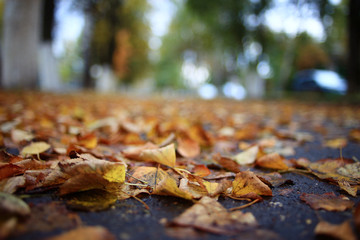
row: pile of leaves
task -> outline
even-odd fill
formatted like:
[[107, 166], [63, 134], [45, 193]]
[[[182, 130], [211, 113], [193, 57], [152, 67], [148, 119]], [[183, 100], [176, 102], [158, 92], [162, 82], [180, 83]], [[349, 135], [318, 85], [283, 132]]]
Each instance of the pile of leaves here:
[[[162, 221], [168, 228], [189, 229], [223, 235], [235, 235], [242, 232], [261, 228], [253, 213], [240, 210], [262, 201], [268, 201], [278, 186], [292, 184], [283, 175], [290, 172], [311, 175], [321, 180], [337, 185], [342, 194], [329, 193], [317, 194], [302, 193], [299, 198], [316, 210], [336, 211], [355, 210], [355, 203], [348, 197], [356, 197], [360, 186], [360, 164], [356, 158], [344, 158], [340, 152], [349, 141], [356, 144], [360, 142], [359, 116], [360, 112], [358, 107], [315, 105], [287, 102], [238, 102], [226, 100], [203, 101], [196, 99], [181, 100], [156, 98], [146, 99], [88, 94], [66, 95], [56, 95], [40, 93], [0, 93], [0, 212], [0, 239], [38, 229], [44, 230], [47, 220], [34, 225], [34, 217], [45, 216], [62, 217], [59, 228], [75, 228], [52, 239], [67, 239], [71, 237], [78, 239], [111, 239], [115, 238], [108, 230], [100, 226], [91, 227], [83, 226], [78, 216], [67, 210], [103, 211], [126, 198], [135, 198], [148, 208], [143, 199], [150, 195], [167, 195], [193, 202], [193, 206], [174, 219]], [[293, 158], [296, 148], [307, 142], [315, 141], [314, 132], [323, 134], [323, 147], [339, 149], [339, 159], [317, 159]], [[356, 239], [350, 221], [337, 226], [321, 220], [314, 230], [316, 234], [349, 239]], [[42, 193], [54, 195], [59, 201], [47, 206], [26, 204], [22, 199], [33, 195]], [[235, 199], [242, 203], [239, 207], [227, 209], [218, 202], [218, 197]], [[346, 136], [337, 134], [336, 129], [325, 127], [330, 123], [349, 130]], [[356, 226], [360, 225], [360, 208], [354, 212]]]

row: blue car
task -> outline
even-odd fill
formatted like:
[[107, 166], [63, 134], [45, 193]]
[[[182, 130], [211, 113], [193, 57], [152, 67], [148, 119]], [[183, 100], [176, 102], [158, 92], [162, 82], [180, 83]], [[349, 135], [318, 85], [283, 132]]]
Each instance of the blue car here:
[[327, 70], [307, 69], [309, 70], [303, 70], [296, 73], [293, 80], [292, 86], [293, 90], [297, 91], [326, 92], [331, 93], [342, 94], [340, 95], [346, 94], [348, 87], [346, 80], [337, 73], [333, 71]]

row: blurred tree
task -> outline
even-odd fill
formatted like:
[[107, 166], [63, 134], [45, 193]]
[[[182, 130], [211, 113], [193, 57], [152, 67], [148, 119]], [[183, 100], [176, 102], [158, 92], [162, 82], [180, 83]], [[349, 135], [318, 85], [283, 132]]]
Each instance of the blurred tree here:
[[94, 80], [90, 75], [90, 68], [95, 64], [106, 64], [111, 66], [121, 81], [126, 83], [134, 81], [142, 76], [147, 70], [149, 66], [149, 62], [147, 57], [148, 51], [148, 47], [147, 43], [149, 31], [148, 25], [144, 19], [146, 10], [148, 9], [148, 4], [146, 0], [83, 0], [74, 2], [74, 6], [84, 12], [86, 17], [85, 27], [83, 36], [84, 56], [85, 67], [84, 68], [84, 80], [83, 85], [87, 88], [93, 88], [95, 85]]
[[40, 26], [41, 0], [29, 0], [25, 1], [21, 0], [5, 0], [2, 49], [2, 86], [5, 88], [19, 88], [34, 89], [38, 87], [38, 45], [40, 38]]
[[55, 65], [50, 66], [50, 61], [53, 57], [51, 51], [52, 33], [54, 22], [55, 0], [30, 0], [26, 1], [18, 0], [7, 0], [4, 7], [2, 33], [2, 76], [1, 80], [3, 88], [36, 89], [40, 87], [43, 88], [49, 86], [49, 84], [43, 84], [46, 80], [51, 86], [51, 82], [56, 74], [56, 69]]

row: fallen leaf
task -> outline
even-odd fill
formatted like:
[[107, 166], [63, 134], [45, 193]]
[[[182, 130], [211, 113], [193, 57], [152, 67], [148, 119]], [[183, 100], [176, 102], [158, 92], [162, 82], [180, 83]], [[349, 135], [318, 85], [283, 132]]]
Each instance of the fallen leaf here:
[[196, 165], [192, 170], [193, 174], [200, 177], [205, 177], [211, 174], [211, 172], [205, 165], [201, 164], [200, 165]]
[[277, 187], [282, 185], [286, 183], [292, 184], [293, 183], [291, 180], [283, 178], [281, 174], [277, 172], [272, 172], [274, 173], [265, 173], [267, 174], [258, 173], [256, 174], [259, 179], [260, 179], [267, 184], [272, 187]]
[[349, 136], [351, 140], [358, 142], [360, 142], [360, 129], [353, 129], [349, 132]]
[[176, 157], [174, 144], [170, 144], [170, 145], [157, 149], [151, 149], [143, 150], [140, 155], [140, 159], [144, 161], [156, 162], [157, 163], [163, 164], [170, 167], [175, 167]]
[[191, 158], [195, 157], [199, 155], [201, 150], [200, 147], [199, 143], [195, 141], [190, 138], [186, 137], [178, 137], [177, 140], [178, 145], [177, 148], [178, 153], [184, 157]]
[[60, 164], [62, 171], [70, 176], [66, 182], [60, 186], [60, 194], [62, 195], [74, 192], [94, 189], [113, 190], [113, 191], [121, 184], [125, 181], [125, 174], [126, 168], [124, 164], [117, 162], [111, 162], [103, 160], [94, 160], [90, 161], [86, 160], [84, 161], [80, 160], [79, 162], [73, 163], [64, 163]]
[[90, 226], [86, 227], [81, 227], [61, 234], [53, 237], [47, 238], [47, 240], [67, 240], [71, 239], [82, 240], [116, 240], [115, 236], [111, 233], [105, 228], [101, 226]]
[[22, 217], [30, 215], [30, 211], [31, 212], [29, 207], [24, 201], [17, 197], [11, 194], [0, 192], [0, 211], [2, 215], [2, 217], [5, 215], [16, 216], [20, 216]]
[[358, 188], [359, 185], [355, 185], [355, 186], [350, 185], [350, 183], [343, 179], [341, 179], [337, 182], [340, 188], [345, 191], [349, 194], [354, 197], [356, 197]]
[[305, 202], [309, 205], [315, 210], [322, 209], [329, 211], [344, 211], [348, 209], [350, 209], [354, 206], [354, 202], [343, 196], [337, 196], [332, 192], [328, 193], [320, 194], [311, 194], [303, 193], [300, 197], [301, 200]]
[[134, 177], [132, 181], [138, 181], [135, 179], [140, 179], [144, 183], [145, 183], [153, 189], [152, 192], [153, 194], [173, 196], [191, 200], [192, 198], [191, 194], [179, 188], [177, 183], [175, 179], [166, 172], [160, 168], [150, 167], [146, 167], [140, 166], [142, 167], [136, 167], [130, 175]]
[[238, 154], [231, 158], [234, 159], [238, 164], [242, 165], [251, 164], [255, 162], [257, 155], [259, 151], [259, 147], [256, 145]]
[[89, 149], [93, 149], [97, 146], [98, 142], [98, 138], [97, 137], [94, 133], [91, 133], [83, 136], [79, 136], [78, 139], [79, 146], [80, 145], [84, 147]]
[[234, 235], [246, 230], [256, 227], [257, 223], [255, 218], [250, 212], [246, 213], [239, 211], [228, 212], [221, 204], [214, 199], [205, 196], [197, 203], [188, 209], [179, 216], [174, 219], [171, 223], [178, 226], [187, 227], [191, 227], [199, 230], [217, 234]]
[[25, 169], [21, 167], [11, 163], [7, 164], [0, 166], [0, 180], [17, 175], [22, 174], [25, 170]]
[[214, 160], [224, 168], [229, 171], [236, 173], [240, 172], [240, 167], [241, 167], [238, 163], [233, 160], [229, 158], [223, 157], [220, 155], [215, 155], [214, 158]]
[[336, 224], [332, 224], [324, 221], [320, 221], [317, 225], [315, 229], [315, 234], [318, 236], [325, 236], [328, 238], [336, 239], [341, 240], [356, 240], [357, 238], [353, 231], [349, 221], [347, 221], [343, 223], [338, 225]]
[[286, 170], [289, 168], [286, 164], [283, 157], [281, 156], [277, 153], [271, 153], [261, 157], [256, 160], [256, 165], [260, 167], [272, 169], [281, 170]]
[[356, 163], [352, 163], [344, 165], [344, 166], [337, 169], [336, 172], [344, 176], [351, 178], [355, 178], [360, 179], [360, 162], [354, 162]]
[[48, 143], [44, 142], [33, 142], [22, 149], [21, 154], [21, 155], [25, 156], [28, 155], [39, 154], [46, 151], [51, 147]]
[[18, 129], [12, 129], [11, 132], [11, 138], [15, 143], [19, 143], [23, 141], [31, 141], [35, 136], [32, 134], [26, 131]]
[[326, 147], [339, 149], [337, 148], [344, 148], [347, 144], [347, 139], [345, 138], [335, 138], [337, 139], [332, 139], [325, 141], [324, 146]]
[[251, 193], [254, 193], [258, 195], [268, 196], [272, 196], [272, 192], [270, 188], [259, 179], [253, 172], [249, 171], [245, 171], [237, 174], [236, 175], [235, 179], [232, 184], [233, 189], [232, 191], [232, 195], [236, 197], [240, 197]]
[[12, 177], [5, 179], [4, 178], [1, 182], [0, 180], [0, 191], [7, 193], [15, 193], [19, 187], [24, 187], [26, 181], [24, 176], [15, 176], [17, 177]]

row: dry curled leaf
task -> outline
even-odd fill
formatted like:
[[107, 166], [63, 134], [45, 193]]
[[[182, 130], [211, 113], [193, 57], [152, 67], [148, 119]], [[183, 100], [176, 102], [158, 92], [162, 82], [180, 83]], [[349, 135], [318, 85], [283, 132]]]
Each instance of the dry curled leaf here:
[[170, 145], [157, 149], [149, 149], [143, 150], [139, 156], [141, 160], [146, 161], [154, 162], [158, 163], [163, 164], [170, 167], [175, 167], [176, 157], [174, 144], [170, 144]]
[[195, 157], [199, 155], [201, 150], [199, 143], [195, 141], [190, 138], [186, 137], [178, 137], [177, 140], [178, 145], [177, 148], [178, 153], [184, 157], [191, 158]]
[[238, 211], [229, 212], [218, 202], [214, 199], [205, 196], [197, 203], [188, 209], [183, 213], [179, 216], [172, 220], [172, 224], [179, 226], [186, 227], [191, 227], [200, 230], [212, 233], [219, 234], [230, 235], [234, 235], [246, 230], [256, 227], [257, 223], [255, 218], [252, 213], [245, 213]]
[[332, 224], [324, 221], [320, 221], [317, 225], [315, 229], [315, 234], [318, 236], [324, 236], [328, 238], [342, 240], [356, 240], [357, 238], [353, 231], [349, 221], [347, 221], [343, 223], [338, 225], [336, 224]]
[[271, 153], [261, 157], [256, 160], [256, 165], [260, 167], [272, 169], [281, 170], [286, 170], [289, 168], [286, 164], [283, 157], [281, 156], [277, 153]]
[[300, 197], [301, 200], [306, 202], [309, 205], [315, 210], [322, 209], [329, 211], [344, 211], [348, 209], [350, 209], [354, 206], [354, 202], [343, 196], [336, 196], [332, 191], [331, 193], [317, 194], [311, 194], [303, 193]]
[[259, 179], [253, 172], [249, 171], [245, 171], [237, 174], [232, 184], [233, 189], [232, 190], [232, 195], [236, 197], [240, 197], [249, 194], [254, 193], [258, 195], [268, 196], [272, 196], [272, 192], [270, 188]]
[[153, 194], [162, 195], [174, 196], [182, 198], [191, 200], [193, 195], [179, 188], [176, 179], [160, 168], [150, 167], [136, 167], [130, 175], [134, 177], [129, 179], [131, 180], [129, 181], [136, 182], [141, 179], [141, 182], [146, 184], [153, 189], [152, 192]]

